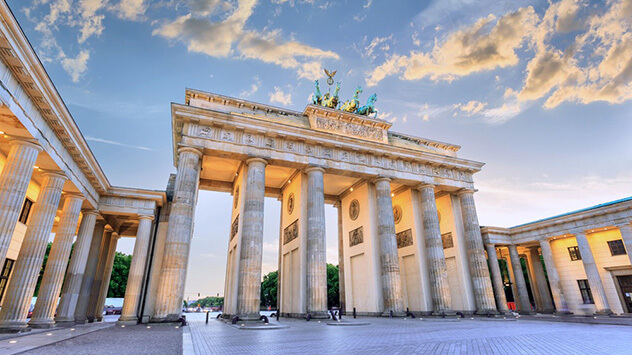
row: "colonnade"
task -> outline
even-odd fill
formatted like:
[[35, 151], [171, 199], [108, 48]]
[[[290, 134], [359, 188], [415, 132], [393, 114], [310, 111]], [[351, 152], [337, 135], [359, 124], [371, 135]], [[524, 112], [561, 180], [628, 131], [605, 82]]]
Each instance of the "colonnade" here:
[[[26, 231], [5, 292], [0, 313], [0, 332], [20, 332], [31, 328], [44, 328], [67, 322], [81, 323], [87, 321], [101, 320], [119, 235], [102, 221], [98, 220], [99, 210], [82, 210], [84, 196], [63, 190], [68, 177], [63, 172], [39, 169], [41, 178], [39, 193], [28, 218]], [[9, 138], [11, 147], [0, 175], [0, 265], [4, 264], [9, 245], [13, 236], [33, 173], [35, 161], [42, 149], [34, 140]], [[128, 285], [122, 320], [134, 320], [138, 311], [138, 299], [145, 270], [146, 253], [150, 236], [152, 216], [140, 216], [136, 245]], [[27, 318], [48, 243], [60, 203], [62, 209], [30, 322]], [[77, 225], [79, 226], [74, 250], [70, 256]]]
[[[506, 246], [509, 251], [509, 266], [513, 271], [513, 278], [516, 288], [517, 311], [524, 314], [529, 314], [535, 311], [545, 313], [570, 314], [569, 306], [564, 292], [551, 246], [552, 238], [541, 236], [537, 241], [538, 245], [527, 245], [528, 255], [524, 256], [528, 266], [532, 294], [536, 305], [535, 309], [532, 308], [520, 259], [516, 244], [498, 245], [491, 243], [485, 244], [489, 260], [498, 260], [496, 247]], [[608, 315], [613, 313], [609, 303], [603, 281], [587, 236], [588, 232], [585, 228], [570, 231], [570, 236], [576, 240], [582, 265], [587, 279], [594, 304], [596, 315]], [[494, 285], [494, 293], [498, 304], [506, 304], [502, 274], [497, 263], [491, 262], [490, 266], [491, 274]], [[628, 220], [614, 225], [619, 231], [632, 265], [632, 259], [630, 252], [632, 248], [632, 227]], [[541, 261], [542, 260], [546, 269], [546, 275]]]

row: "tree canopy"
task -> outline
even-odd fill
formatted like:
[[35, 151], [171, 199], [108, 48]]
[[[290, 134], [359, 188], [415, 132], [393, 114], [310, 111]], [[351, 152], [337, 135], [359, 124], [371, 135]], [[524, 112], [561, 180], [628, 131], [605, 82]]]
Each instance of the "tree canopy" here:
[[[264, 276], [261, 286], [261, 307], [268, 307], [277, 308], [278, 275], [278, 271], [272, 271]], [[337, 265], [327, 264], [327, 292], [328, 308], [339, 307], [339, 274]]]

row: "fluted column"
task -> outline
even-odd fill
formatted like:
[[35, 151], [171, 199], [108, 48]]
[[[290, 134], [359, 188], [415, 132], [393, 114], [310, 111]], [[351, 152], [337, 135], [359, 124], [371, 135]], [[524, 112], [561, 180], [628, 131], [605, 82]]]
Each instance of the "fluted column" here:
[[473, 190], [464, 189], [459, 192], [459, 197], [466, 242], [469, 265], [474, 291], [478, 314], [497, 313], [495, 302], [494, 294], [486, 258], [473, 195]]
[[339, 298], [340, 310], [341, 314], [346, 314], [346, 300], [345, 287], [344, 254], [344, 248], [343, 225], [343, 216], [342, 205], [340, 201], [334, 202], [334, 207], [337, 208], [338, 214], [338, 259], [339, 281]]
[[239, 274], [237, 290], [237, 314], [240, 319], [247, 320], [259, 320], [262, 255], [264, 215], [265, 177], [266, 160], [256, 158], [251, 158], [246, 161], [247, 167], [247, 175], [245, 185], [243, 220], [243, 228], [240, 241], [241, 245], [239, 264]]
[[96, 268], [91, 289], [89, 294], [89, 298], [85, 314], [87, 321], [91, 323], [95, 321], [96, 315], [97, 304], [100, 297], [106, 267], [111, 243], [115, 234], [112, 229], [108, 228], [104, 234], [99, 250], [98, 262]]
[[587, 238], [585, 232], [580, 231], [573, 232], [577, 241], [579, 250], [593, 298], [596, 309], [596, 314], [612, 314], [606, 294], [605, 290], [602, 283], [598, 269]]
[[433, 314], [437, 315], [449, 313], [454, 313], [452, 309], [447, 267], [444, 252], [434, 190], [434, 185], [430, 184], [422, 184], [417, 188], [421, 194], [421, 207], [425, 245], [427, 261], [430, 273], [430, 278], [433, 307]]
[[539, 294], [541, 301], [542, 305], [541, 312], [546, 313], [552, 313], [554, 309], [552, 301], [547, 284], [546, 278], [538, 250], [538, 247], [531, 247], [529, 255], [530, 255], [530, 261], [533, 271], [533, 280], [536, 285], [532, 285], [532, 290], [536, 289]]
[[519, 300], [520, 302], [518, 312], [522, 314], [529, 314], [533, 313], [531, 309], [531, 305], [521, 263], [519, 253], [518, 255], [517, 246], [512, 244], [508, 246], [510, 257], [511, 262], [514, 275], [514, 279], [517, 287]]
[[324, 169], [317, 167], [308, 167], [305, 171], [307, 178], [307, 194], [306, 198], [307, 206], [307, 225], [306, 248], [307, 258], [306, 262], [307, 284], [307, 313], [316, 318], [327, 318], [327, 277], [326, 254], [326, 231], [325, 216], [324, 193]]
[[129, 272], [121, 315], [119, 319], [119, 323], [125, 323], [136, 324], [138, 321], [138, 310], [140, 297], [142, 289], [142, 284], [144, 277], [146, 264], [148, 253], [152, 222], [154, 218], [153, 216], [139, 216], [139, 225], [137, 231], [133, 254]]
[[54, 317], [65, 272], [67, 267], [72, 245], [78, 222], [82, 203], [84, 199], [81, 195], [71, 195], [69, 194], [65, 196], [60, 222], [57, 228], [54, 239], [48, 258], [39, 290], [37, 299], [29, 325], [36, 328], [45, 328], [53, 326], [55, 323]]
[[57, 310], [57, 315], [55, 318], [56, 323], [65, 322], [73, 322], [75, 310], [87, 261], [93, 234], [95, 230], [95, 225], [98, 214], [97, 210], [87, 210], [82, 212], [82, 217], [77, 237], [67, 270], [61, 294], [61, 298]]
[[618, 224], [617, 226], [619, 230], [627, 252], [627, 255], [629, 259], [631, 264], [632, 264], [632, 226], [629, 221], [624, 222], [626, 223]]
[[501, 271], [499, 266], [497, 253], [496, 250], [496, 246], [493, 244], [486, 244], [486, 248], [487, 252], [488, 260], [490, 267], [491, 275], [495, 298], [497, 307], [500, 312], [504, 313], [509, 311], [507, 303]]
[[383, 314], [388, 315], [390, 311], [399, 316], [404, 315], [403, 311], [403, 298], [395, 229], [390, 182], [390, 178], [379, 178], [374, 181], [376, 189], [378, 242], [379, 248], [380, 259], [381, 281], [384, 305]]
[[104, 270], [103, 280], [99, 291], [98, 298], [94, 310], [94, 321], [101, 321], [103, 318], [103, 310], [109, 287], [113, 266], [114, 261], [116, 253], [117, 243], [120, 238], [120, 235], [116, 233], [112, 233], [110, 241], [108, 253], [106, 263]]
[[197, 201], [198, 187], [202, 156], [202, 151], [191, 147], [182, 147], [178, 149], [179, 154], [177, 172], [173, 197], [163, 255], [162, 268], [157, 295], [154, 314], [152, 318], [152, 322], [174, 322], [180, 318], [187, 270], [191, 239], [193, 232], [193, 223], [195, 208]]
[[550, 242], [545, 237], [539, 241], [544, 262], [547, 272], [549, 284], [556, 308], [556, 313], [561, 314], [570, 314], [570, 312], [564, 295], [563, 290], [557, 269], [556, 267], [551, 249]]
[[0, 265], [4, 265], [4, 261], [25, 199], [27, 189], [32, 176], [34, 165], [38, 155], [42, 148], [33, 142], [17, 139], [10, 140], [10, 149], [5, 164], [0, 173]]
[[56, 213], [60, 200], [63, 186], [66, 178], [62, 173], [54, 172], [47, 172], [43, 174], [43, 179], [37, 201], [34, 205], [33, 211], [27, 229], [12, 275], [11, 281], [8, 285], [0, 314], [0, 332], [14, 332], [23, 330], [27, 326], [26, 320], [36, 285], [37, 279], [42, 265], [47, 243], [52, 230]]
[[[106, 239], [104, 234], [105, 226], [105, 222], [97, 222], [94, 229], [89, 248], [86, 264], [81, 282], [81, 285], [74, 312], [74, 321], [79, 324], [84, 324], [87, 320], [87, 312], [91, 297], [91, 295], [99, 259], [101, 247], [104, 239]], [[63, 320], [66, 321], [71, 321], [69, 317]], [[109, 239], [109, 235], [108, 233], [107, 239]]]

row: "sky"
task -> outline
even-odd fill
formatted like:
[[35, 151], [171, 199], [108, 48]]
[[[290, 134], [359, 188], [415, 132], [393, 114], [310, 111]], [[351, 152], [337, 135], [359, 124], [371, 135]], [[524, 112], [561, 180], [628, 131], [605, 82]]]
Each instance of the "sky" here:
[[[315, 79], [326, 80], [322, 69], [336, 70], [343, 100], [351, 97], [357, 85], [362, 87], [361, 103], [376, 92], [379, 117], [394, 123], [391, 130], [460, 145], [459, 157], [487, 163], [474, 177], [479, 224], [508, 227], [632, 195], [632, 0], [593, 1], [459, 0], [414, 1], [234, 0], [147, 1], [143, 0], [7, 0], [105, 172], [113, 185], [164, 190], [169, 174], [173, 173], [170, 102], [183, 103], [187, 87], [303, 111], [313, 91]], [[185, 297], [223, 294], [224, 277], [232, 198], [227, 194], [200, 191]], [[264, 272], [276, 270], [278, 246], [280, 202], [269, 198], [265, 201]], [[328, 262], [337, 263], [337, 215], [332, 206], [326, 207]], [[134, 239], [122, 238], [118, 249], [131, 254]]]

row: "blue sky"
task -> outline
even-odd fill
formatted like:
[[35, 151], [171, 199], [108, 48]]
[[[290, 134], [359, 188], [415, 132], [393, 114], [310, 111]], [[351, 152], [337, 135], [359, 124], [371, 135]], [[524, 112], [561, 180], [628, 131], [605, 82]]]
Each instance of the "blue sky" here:
[[[486, 162], [482, 172], [475, 176], [480, 224], [510, 226], [603, 202], [632, 195], [632, 1], [493, 1], [481, 0], [403, 1], [197, 0], [183, 1], [105, 0], [7, 0], [113, 185], [163, 189], [172, 171], [170, 102], [184, 103], [184, 90], [188, 87], [295, 109], [302, 112], [312, 91], [314, 78], [324, 82], [323, 68], [339, 71], [335, 78], [342, 82], [341, 97], [348, 99], [358, 84], [365, 88], [360, 101], [377, 92], [379, 116], [394, 123], [392, 130], [461, 145], [460, 157]], [[187, 293], [221, 294], [229, 223], [230, 195], [201, 192]], [[268, 198], [264, 260], [266, 269], [275, 268], [279, 202]], [[335, 211], [328, 207], [328, 253], [335, 262]], [[131, 252], [132, 241], [122, 241], [120, 250]], [[218, 270], [211, 278], [202, 271]]]

